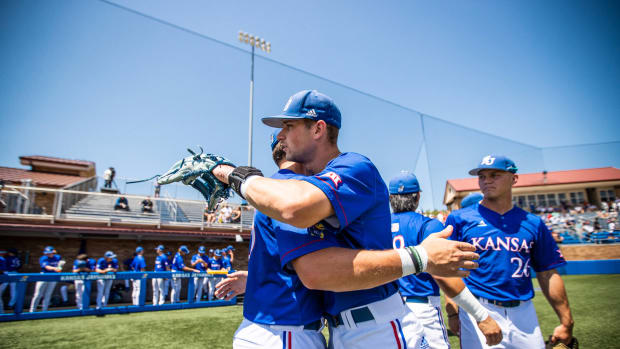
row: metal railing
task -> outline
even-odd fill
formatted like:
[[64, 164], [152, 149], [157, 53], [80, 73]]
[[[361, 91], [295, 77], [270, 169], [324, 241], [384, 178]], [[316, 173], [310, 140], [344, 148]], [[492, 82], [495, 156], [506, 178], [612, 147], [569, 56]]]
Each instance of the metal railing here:
[[[147, 196], [114, 194], [73, 190], [69, 189], [56, 189], [8, 185], [0, 191], [0, 219], [18, 217], [23, 218], [80, 221], [104, 222], [109, 225], [121, 223], [157, 226], [184, 226], [204, 229], [210, 227], [242, 231], [251, 229], [253, 222], [254, 209], [248, 206], [226, 203], [221, 203], [215, 213], [215, 219], [206, 219], [205, 206], [205, 201], [173, 199], [168, 197], [156, 197]], [[26, 206], [36, 207], [35, 194], [46, 193], [46, 197], [54, 196], [54, 205], [52, 211], [25, 209]], [[232, 208], [226, 212], [241, 212], [241, 217], [235, 223], [229, 220], [229, 215], [223, 214], [223, 209], [226, 205]], [[119, 197], [125, 197], [129, 206], [125, 209], [119, 207], [118, 202]], [[78, 184], [93, 190], [93, 178]], [[149, 200], [153, 203], [152, 210], [145, 210], [142, 204], [144, 200]], [[23, 203], [30, 202], [29, 206]]]

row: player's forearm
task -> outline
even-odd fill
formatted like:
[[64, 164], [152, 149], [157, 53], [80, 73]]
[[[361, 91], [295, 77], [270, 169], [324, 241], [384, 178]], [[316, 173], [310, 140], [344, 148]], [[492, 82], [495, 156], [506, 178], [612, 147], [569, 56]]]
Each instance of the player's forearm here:
[[561, 324], [571, 329], [573, 328], [574, 322], [568, 300], [564, 283], [558, 272], [554, 269], [551, 270], [537, 273], [537, 277], [542, 291], [559, 318]]
[[293, 261], [293, 265], [302, 282], [307, 288], [328, 291], [341, 292], [373, 288], [395, 280], [402, 277], [402, 264], [398, 252], [394, 250], [378, 251], [355, 250], [335, 247], [331, 247], [305, 255]]
[[466, 286], [465, 285], [461, 278], [452, 278], [438, 277], [434, 277], [434, 279], [437, 283], [440, 288], [446, 296], [451, 298], [456, 296], [461, 293]]

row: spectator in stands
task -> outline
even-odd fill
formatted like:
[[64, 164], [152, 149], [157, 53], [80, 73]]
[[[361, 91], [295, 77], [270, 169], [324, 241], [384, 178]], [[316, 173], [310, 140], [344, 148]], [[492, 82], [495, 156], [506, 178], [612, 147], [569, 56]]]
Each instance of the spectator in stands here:
[[[138, 246], [135, 251], [135, 256], [132, 261], [130, 265], [131, 271], [136, 272], [142, 272], [146, 270], [146, 265], [145, 260], [143, 256], [144, 249], [140, 246]], [[133, 305], [139, 305], [140, 293], [141, 279], [133, 279], [132, 282], [133, 289], [132, 292], [132, 301]]]
[[[198, 253], [192, 256], [191, 263], [192, 267], [203, 273], [209, 268], [209, 258], [206, 252], [206, 248], [203, 246], [199, 246]], [[197, 302], [201, 300], [204, 288], [207, 283], [208, 278], [202, 277], [193, 277], [194, 284], [195, 300]]]
[[[165, 296], [168, 294], [165, 290], [165, 279], [161, 278], [152, 278], [153, 291], [153, 295], [152, 300], [154, 306], [161, 305], [165, 303]], [[155, 262], [155, 266], [154, 271], [159, 272], [170, 271], [170, 263], [165, 253], [165, 249], [164, 245], [159, 245], [156, 249], [157, 256]]]
[[210, 225], [211, 224], [215, 223], [217, 216], [216, 212], [209, 212], [208, 207], [209, 206], [205, 206], [204, 213], [204, 222]]
[[155, 182], [154, 196], [155, 198], [159, 198], [160, 196], [161, 185], [157, 182]]
[[110, 167], [104, 171], [104, 175], [103, 177], [105, 181], [104, 186], [104, 188], [112, 188], [112, 183], [114, 179], [115, 173], [115, 171], [113, 167]]
[[240, 223], [241, 219], [241, 209], [239, 206], [232, 210], [231, 218], [232, 220], [232, 223]]
[[[11, 273], [18, 273], [22, 265], [20, 258], [18, 257], [18, 253], [17, 249], [13, 248], [9, 248], [7, 251], [7, 256], [5, 257], [6, 263], [7, 271]], [[9, 283], [10, 291], [10, 299], [8, 305], [9, 308], [13, 308], [17, 300], [16, 283], [14, 282]]]
[[[95, 271], [100, 274], [114, 273], [118, 271], [118, 261], [115, 254], [111, 251], [107, 251], [104, 255], [104, 257], [100, 258], [97, 262]], [[101, 279], [97, 281], [97, 298], [96, 302], [97, 304], [96, 309], [100, 309], [103, 307], [107, 306], [109, 298], [110, 289], [113, 283], [113, 279]]]
[[[35, 287], [35, 293], [31, 301], [30, 312], [34, 312], [37, 308], [40, 300], [43, 298], [42, 307], [42, 311], [47, 311], [53, 291], [57, 283], [56, 281], [37, 281]], [[41, 273], [57, 273], [62, 271], [62, 268], [60, 255], [57, 255], [55, 249], [51, 246], [46, 246], [43, 252], [43, 256], [38, 260], [41, 268]]]
[[[200, 272], [196, 269], [192, 268], [185, 265], [183, 257], [190, 252], [186, 245], [182, 245], [178, 250], [177, 254], [174, 257], [171, 266], [171, 272], [181, 272], [185, 271], [194, 272]], [[171, 303], [175, 303], [180, 301], [180, 297], [181, 287], [182, 278], [178, 277], [173, 277], [172, 282]]]
[[232, 214], [232, 209], [228, 204], [224, 203], [223, 202], [221, 210], [220, 211], [219, 222], [222, 223], [229, 223], [231, 222]]
[[[89, 259], [86, 254], [79, 254], [74, 262], [73, 267], [73, 273], [87, 273], [94, 272], [96, 262], [92, 259]], [[74, 280], [75, 294], [75, 301], [78, 309], [81, 310], [83, 309], [83, 301], [82, 301], [84, 290], [84, 280]]]
[[150, 199], [150, 197], [148, 197], [141, 202], [142, 208], [142, 213], [146, 213], [145, 212], [149, 213], [153, 213], [153, 203]]
[[114, 208], [115, 210], [119, 210], [119, 209], [127, 211], [130, 211], [127, 198], [123, 196], [119, 196], [121, 197], [117, 198]]

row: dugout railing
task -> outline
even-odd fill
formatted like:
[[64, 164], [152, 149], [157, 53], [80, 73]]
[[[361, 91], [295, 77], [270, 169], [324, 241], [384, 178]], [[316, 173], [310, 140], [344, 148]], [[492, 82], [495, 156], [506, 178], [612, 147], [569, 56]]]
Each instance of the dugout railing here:
[[[237, 302], [236, 297], [230, 300], [196, 301], [194, 292], [195, 288], [193, 278], [197, 277], [206, 278], [224, 278], [227, 274], [218, 274], [186, 272], [117, 272], [107, 274], [89, 273], [18, 273], [0, 274], [0, 283], [16, 283], [17, 298], [12, 312], [0, 314], [0, 322], [36, 319], [58, 318], [65, 317], [114, 314], [125, 314], [141, 312], [213, 307], [233, 305]], [[39, 281], [48, 282], [72, 282], [76, 280], [84, 280], [84, 290], [82, 298], [82, 310], [76, 308], [72, 309], [65, 308], [31, 312], [26, 310], [31, 305], [25, 301], [28, 283], [34, 283]], [[97, 289], [97, 280], [140, 280], [139, 305], [110, 305], [97, 309], [95, 305], [96, 301], [90, 298], [91, 290]], [[184, 302], [171, 303], [168, 298], [165, 304], [155, 306], [146, 302], [149, 285], [154, 278], [170, 279], [175, 278], [189, 279], [186, 288], [182, 288], [180, 292], [186, 294], [187, 298]]]

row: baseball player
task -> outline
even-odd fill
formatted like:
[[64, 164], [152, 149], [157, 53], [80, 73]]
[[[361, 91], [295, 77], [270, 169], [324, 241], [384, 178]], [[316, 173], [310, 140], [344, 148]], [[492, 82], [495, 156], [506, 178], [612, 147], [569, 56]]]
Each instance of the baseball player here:
[[227, 246], [225, 250], [226, 250], [226, 257], [232, 265], [232, 264], [234, 261], [234, 252], [232, 252], [236, 249], [231, 245]]
[[[213, 258], [210, 259], [208, 268], [206, 272], [213, 271], [221, 271], [224, 267], [221, 250], [217, 249], [213, 253]], [[217, 282], [220, 279], [213, 277], [208, 277], [208, 284], [209, 288], [208, 299], [210, 302], [213, 298]]]
[[[40, 300], [43, 296], [42, 307], [42, 311], [47, 311], [52, 294], [57, 282], [53, 281], [52, 282], [44, 281], [37, 281], [35, 287], [35, 292], [30, 305], [30, 312], [34, 312], [37, 308]], [[62, 265], [60, 255], [57, 255], [55, 249], [51, 246], [46, 246], [43, 252], [43, 256], [38, 260], [41, 268], [41, 273], [57, 273], [62, 271]]]
[[[440, 286], [446, 293], [460, 300], [458, 296], [464, 289], [464, 285], [461, 281], [450, 279], [439, 279], [439, 287], [430, 274], [426, 273], [411, 275], [399, 279], [400, 292], [409, 307], [424, 326], [424, 336], [430, 348], [450, 348], [450, 345], [442, 316], [439, 290]], [[442, 223], [435, 219], [431, 219], [415, 212], [420, 201], [421, 193], [419, 182], [414, 174], [404, 171], [389, 182], [390, 203], [393, 212], [391, 228], [393, 240], [393, 247], [396, 249], [419, 244], [432, 233], [445, 229]], [[480, 316], [479, 325], [486, 338], [488, 343], [497, 344], [501, 339], [501, 330], [495, 321], [481, 307], [476, 300], [478, 312], [473, 311], [475, 316]], [[465, 305], [465, 309], [470, 309]]]
[[[233, 273], [217, 285], [216, 296], [228, 299], [245, 292], [244, 307], [244, 319], [233, 337], [233, 348], [325, 348], [325, 339], [321, 332], [323, 307], [322, 292], [309, 290], [301, 283], [298, 276], [290, 269], [284, 269], [281, 265], [280, 246], [285, 245], [284, 241], [297, 240], [294, 244], [312, 242], [316, 238], [307, 234], [304, 230], [276, 221], [257, 211], [254, 220], [248, 270]], [[276, 142], [271, 141], [273, 158], [280, 169], [272, 178], [285, 179], [295, 175], [292, 169], [302, 172], [300, 166], [292, 162], [286, 161], [283, 147]], [[336, 242], [326, 239], [312, 244], [318, 248], [325, 246], [337, 246]]]
[[[5, 257], [6, 262], [7, 272], [14, 273], [18, 272], [22, 265], [21, 261], [18, 256], [18, 251], [14, 248], [9, 248]], [[10, 291], [10, 299], [8, 305], [9, 308], [13, 308], [17, 300], [16, 283], [14, 282], [9, 283]]]
[[228, 253], [229, 252], [228, 247], [221, 250], [222, 256], [222, 268], [228, 270], [226, 271], [230, 271], [232, 269], [232, 265], [231, 260]]
[[461, 208], [465, 208], [474, 204], [478, 203], [483, 199], [483, 195], [480, 193], [475, 192], [475, 193], [468, 194], [467, 196], [462, 199], [461, 204]]
[[[143, 256], [144, 250], [141, 246], [138, 246], [135, 251], [136, 255], [130, 265], [130, 270], [134, 272], [141, 272], [146, 270], [146, 264], [145, 260]], [[139, 305], [140, 291], [141, 279], [133, 279], [132, 282], [133, 287], [132, 294], [132, 301], [133, 305]]]
[[[186, 245], [182, 245], [178, 250], [172, 261], [171, 266], [171, 271], [174, 272], [190, 271], [191, 272], [198, 272], [198, 270], [190, 267], [186, 266], [184, 262], [183, 257], [190, 252]], [[182, 278], [178, 277], [173, 277], [172, 282], [171, 303], [175, 303], [180, 301], [180, 294], [181, 290]]]
[[[76, 257], [73, 266], [73, 273], [87, 273], [94, 272], [95, 266], [94, 260], [88, 258], [87, 254], [81, 254]], [[75, 299], [78, 310], [83, 310], [83, 303], [82, 299], [84, 291], [84, 280], [74, 280], [75, 294]]]
[[[114, 273], [118, 271], [119, 266], [118, 261], [115, 254], [111, 251], [107, 251], [104, 255], [104, 257], [100, 258], [97, 262], [95, 269], [96, 273], [103, 274]], [[113, 279], [98, 279], [97, 282], [97, 292], [96, 309], [100, 309], [103, 307], [107, 306], [109, 298], [110, 289], [113, 283]]]
[[[530, 299], [534, 296], [530, 272], [530, 266], [536, 271], [541, 289], [559, 317], [561, 324], [553, 331], [552, 342], [571, 343], [574, 323], [562, 279], [555, 269], [566, 263], [549, 230], [538, 216], [529, 213], [512, 204], [512, 186], [518, 181], [517, 168], [514, 162], [505, 156], [489, 155], [483, 158], [480, 164], [468, 173], [478, 177], [479, 186], [484, 196], [481, 202], [451, 213], [446, 222], [454, 227], [453, 239], [470, 242], [480, 254], [479, 267], [464, 280], [472, 294], [477, 297], [489, 313], [504, 330], [501, 348], [545, 348], [534, 307]], [[488, 348], [481, 333], [474, 323], [472, 315], [464, 313], [449, 303], [446, 308], [451, 316], [458, 311], [458, 320], [450, 318], [450, 325], [455, 332], [460, 331], [461, 344], [463, 348]]]
[[[171, 278], [168, 278], [164, 280], [164, 297], [167, 297], [169, 294], [171, 286]], [[171, 270], [172, 258], [172, 252], [167, 250], [166, 255], [168, 262], [168, 269]]]
[[[161, 278], [153, 278], [152, 281], [153, 290], [153, 294], [152, 298], [154, 306], [161, 305], [165, 303], [165, 298], [166, 294], [165, 289], [165, 279]], [[155, 249], [158, 256], [156, 257], [154, 271], [159, 272], [168, 271], [170, 270], [169, 261], [165, 253], [165, 249], [164, 245], [160, 245]]]
[[444, 238], [450, 235], [450, 228], [428, 238], [419, 246], [396, 250], [392, 249], [389, 205], [387, 188], [378, 171], [369, 159], [357, 153], [341, 153], [336, 144], [341, 121], [340, 113], [331, 98], [316, 91], [306, 90], [293, 95], [286, 104], [283, 115], [263, 118], [266, 125], [283, 128], [277, 138], [283, 145], [287, 159], [302, 164], [308, 176], [300, 176], [285, 180], [264, 178], [259, 170], [251, 167], [216, 166], [211, 173], [220, 181], [230, 184], [234, 190], [261, 212], [274, 219], [306, 230], [316, 243], [333, 234], [341, 247], [326, 247], [313, 251], [313, 242], [294, 246], [293, 240], [286, 253], [281, 253], [281, 265], [292, 267], [307, 288], [331, 291], [325, 293], [326, 310], [330, 324], [330, 346], [337, 348], [355, 348], [407, 346], [418, 347], [423, 343], [423, 330], [413, 314], [403, 303], [398, 293], [397, 279], [403, 276], [423, 271], [446, 276], [465, 276], [469, 272], [459, 268], [475, 268], [473, 246], [466, 244], [452, 244]]
[[[7, 264], [6, 261], [5, 256], [7, 251], [0, 249], [0, 274], [3, 274], [8, 272]], [[0, 283], [0, 314], [4, 314], [4, 309], [3, 294], [5, 290], [8, 285], [8, 283]]]
[[[192, 267], [201, 272], [205, 272], [209, 267], [209, 259], [206, 253], [206, 248], [203, 246], [199, 246], [198, 253], [192, 256], [191, 263]], [[202, 277], [194, 277], [194, 281], [195, 289], [194, 287], [195, 297], [195, 301], [197, 302], [201, 300], [204, 288], [208, 278]]]

